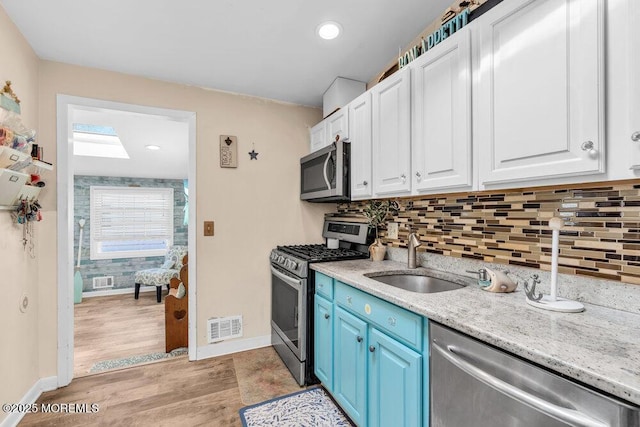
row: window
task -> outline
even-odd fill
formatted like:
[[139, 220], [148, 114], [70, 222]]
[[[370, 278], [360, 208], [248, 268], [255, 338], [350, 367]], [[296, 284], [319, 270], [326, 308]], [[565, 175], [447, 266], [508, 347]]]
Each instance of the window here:
[[74, 155], [79, 156], [85, 156], [128, 159], [130, 158], [123, 145], [114, 128], [109, 126], [102, 126], [73, 123], [73, 145]]
[[173, 235], [174, 223], [173, 215], [174, 201], [172, 188], [110, 187], [90, 186], [90, 256], [91, 260], [154, 256], [163, 256], [173, 243]]

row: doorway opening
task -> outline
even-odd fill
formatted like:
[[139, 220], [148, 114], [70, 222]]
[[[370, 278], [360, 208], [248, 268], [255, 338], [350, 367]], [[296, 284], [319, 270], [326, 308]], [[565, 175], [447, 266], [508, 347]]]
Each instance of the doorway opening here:
[[[188, 285], [188, 352], [190, 360], [196, 360], [195, 197], [188, 199], [188, 194], [195, 194], [196, 161], [195, 113], [62, 95], [57, 96], [58, 217], [58, 386], [67, 385], [74, 376], [95, 373], [112, 368], [125, 367], [128, 359], [130, 363], [150, 361], [164, 355], [164, 297], [159, 305], [156, 301], [156, 286], [140, 286], [155, 292], [140, 292], [139, 299], [134, 299], [134, 272], [162, 266], [167, 249], [182, 247], [189, 253], [187, 269], [191, 278]], [[122, 193], [130, 201], [132, 195], [146, 203], [156, 203], [164, 197], [167, 211], [155, 216], [162, 219], [171, 216], [171, 222], [164, 225], [160, 220], [153, 229], [166, 228], [169, 234], [155, 233], [152, 239], [136, 239], [137, 223], [146, 224], [154, 220], [153, 216], [141, 219], [124, 203], [121, 212], [102, 211], [98, 198], [91, 197], [94, 191]], [[126, 215], [120, 225], [135, 231], [125, 239], [115, 238], [99, 218], [103, 213], [105, 218]], [[80, 228], [84, 230], [82, 248], [78, 248]], [[118, 335], [118, 330], [123, 328], [130, 333]], [[80, 286], [74, 293], [74, 277]], [[173, 160], [162, 163], [162, 156]]]

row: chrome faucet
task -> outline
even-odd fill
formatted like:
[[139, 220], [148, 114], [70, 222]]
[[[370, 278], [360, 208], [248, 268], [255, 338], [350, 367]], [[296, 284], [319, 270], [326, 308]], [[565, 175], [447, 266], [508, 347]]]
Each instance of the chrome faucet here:
[[408, 269], [414, 269], [417, 267], [416, 262], [416, 248], [422, 245], [421, 244], [418, 234], [410, 229], [410, 233], [408, 237]]

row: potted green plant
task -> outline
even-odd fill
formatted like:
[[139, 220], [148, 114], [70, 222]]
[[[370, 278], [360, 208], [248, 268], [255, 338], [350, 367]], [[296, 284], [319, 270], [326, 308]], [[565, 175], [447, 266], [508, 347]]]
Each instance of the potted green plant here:
[[380, 240], [378, 232], [378, 228], [385, 223], [387, 216], [398, 212], [398, 204], [396, 201], [388, 200], [371, 200], [365, 208], [363, 212], [369, 223], [369, 226], [375, 230], [375, 241], [369, 248], [371, 259], [375, 261], [380, 261], [384, 259], [386, 252], [386, 247]]

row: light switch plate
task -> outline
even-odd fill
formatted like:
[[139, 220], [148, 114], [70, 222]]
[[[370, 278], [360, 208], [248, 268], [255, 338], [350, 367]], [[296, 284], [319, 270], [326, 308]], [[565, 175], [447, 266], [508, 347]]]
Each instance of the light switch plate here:
[[394, 222], [389, 222], [387, 225], [387, 238], [392, 239], [398, 239], [398, 223]]
[[204, 221], [204, 236], [214, 236], [214, 222], [212, 221]]

